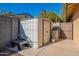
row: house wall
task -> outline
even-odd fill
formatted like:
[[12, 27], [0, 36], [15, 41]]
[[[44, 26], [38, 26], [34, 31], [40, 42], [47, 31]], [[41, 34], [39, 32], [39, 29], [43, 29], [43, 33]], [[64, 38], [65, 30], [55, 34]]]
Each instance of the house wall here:
[[[79, 47], [79, 9], [78, 7], [74, 14], [72, 18], [73, 22], [73, 40], [78, 47]], [[79, 7], [79, 4], [78, 5]]]

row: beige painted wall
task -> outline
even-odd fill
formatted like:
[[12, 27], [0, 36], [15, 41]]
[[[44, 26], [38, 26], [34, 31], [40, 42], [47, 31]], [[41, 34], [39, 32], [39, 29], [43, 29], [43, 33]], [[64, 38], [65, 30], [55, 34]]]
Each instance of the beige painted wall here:
[[[73, 40], [75, 44], [79, 47], [79, 9], [78, 7], [74, 14], [72, 18], [73, 22]], [[78, 5], [79, 5], [79, 4], [78, 3]]]

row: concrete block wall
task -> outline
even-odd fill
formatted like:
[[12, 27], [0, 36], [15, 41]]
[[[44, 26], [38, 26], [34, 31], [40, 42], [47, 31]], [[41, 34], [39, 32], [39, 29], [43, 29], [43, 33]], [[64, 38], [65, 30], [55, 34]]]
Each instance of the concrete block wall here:
[[18, 19], [16, 18], [12, 18], [12, 40], [14, 40], [18, 38], [18, 31], [19, 31], [18, 27], [19, 27], [18, 23]]
[[18, 24], [17, 19], [3, 16], [0, 16], [0, 50], [3, 50], [6, 46], [9, 42], [10, 43], [11, 40], [16, 38], [16, 37], [18, 33]]
[[0, 50], [4, 48], [4, 46], [8, 45], [7, 44], [11, 39], [11, 22], [10, 18], [6, 17], [1, 17], [0, 15]]
[[[72, 33], [73, 35], [72, 30], [73, 30], [72, 26], [72, 22], [62, 22], [60, 23], [53, 23], [53, 27], [59, 27], [59, 35], [60, 37], [58, 38], [63, 39], [72, 39]], [[55, 37], [56, 36], [58, 35], [55, 35], [55, 36], [54, 35], [53, 33], [52, 36], [53, 36]]]
[[72, 41], [72, 33], [73, 35], [72, 30], [73, 30], [72, 26], [72, 22], [64, 22], [62, 23], [61, 24], [61, 30], [60, 34], [62, 39], [71, 39]]

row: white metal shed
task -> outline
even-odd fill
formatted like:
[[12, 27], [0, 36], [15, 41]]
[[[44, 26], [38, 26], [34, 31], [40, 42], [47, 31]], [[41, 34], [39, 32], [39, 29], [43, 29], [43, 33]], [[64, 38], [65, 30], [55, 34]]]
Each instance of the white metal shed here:
[[33, 44], [32, 47], [34, 48], [38, 48], [43, 46], [50, 42], [51, 36], [52, 23], [53, 22], [48, 19], [42, 18], [38, 18], [28, 19], [24, 18], [26, 19], [23, 19], [19, 22], [21, 23], [20, 26], [20, 33], [26, 37], [26, 39], [27, 37], [29, 41]]

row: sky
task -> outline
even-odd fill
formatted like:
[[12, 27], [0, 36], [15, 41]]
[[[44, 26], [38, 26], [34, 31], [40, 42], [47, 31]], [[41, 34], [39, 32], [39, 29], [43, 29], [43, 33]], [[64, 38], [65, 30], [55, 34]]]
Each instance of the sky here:
[[38, 16], [41, 10], [41, 9], [45, 9], [47, 11], [52, 11], [59, 15], [60, 17], [61, 13], [61, 7], [62, 7], [61, 3], [0, 3], [0, 13], [5, 12], [12, 12], [14, 14], [27, 13], [31, 14], [33, 16]]

